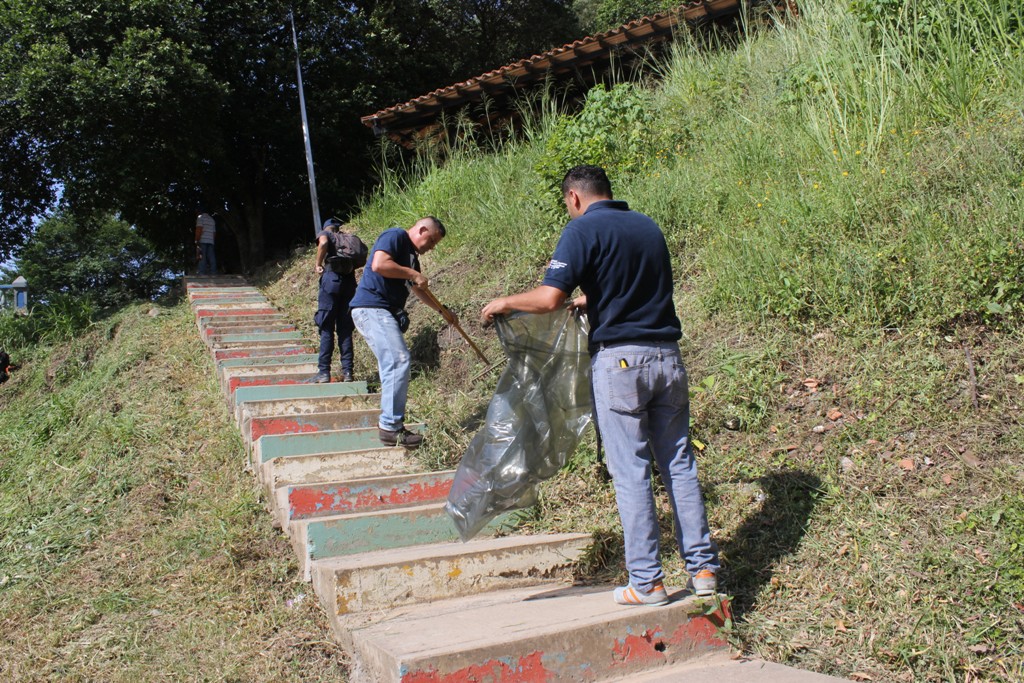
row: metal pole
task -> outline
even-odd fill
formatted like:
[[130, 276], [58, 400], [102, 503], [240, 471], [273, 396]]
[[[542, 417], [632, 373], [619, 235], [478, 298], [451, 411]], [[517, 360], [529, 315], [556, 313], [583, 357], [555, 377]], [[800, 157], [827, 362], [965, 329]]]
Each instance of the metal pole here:
[[315, 175], [304, 94], [298, 43], [293, 13], [290, 13], [293, 42], [296, 55], [296, 67], [301, 116], [309, 181], [314, 228], [314, 237], [318, 234], [321, 228], [321, 221], [316, 186]]

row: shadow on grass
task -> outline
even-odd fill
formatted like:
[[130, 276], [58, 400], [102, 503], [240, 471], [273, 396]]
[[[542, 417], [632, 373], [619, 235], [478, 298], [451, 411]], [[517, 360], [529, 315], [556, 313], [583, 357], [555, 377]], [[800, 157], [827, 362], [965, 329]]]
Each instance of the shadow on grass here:
[[428, 371], [434, 371], [440, 367], [441, 359], [441, 350], [437, 336], [437, 328], [430, 326], [419, 326], [409, 338], [407, 344], [410, 350], [412, 367], [412, 376], [416, 377]]
[[[765, 495], [760, 510], [745, 520], [730, 537], [718, 540], [723, 561], [722, 584], [727, 592], [734, 596], [733, 609], [737, 617], [741, 617], [751, 606], [761, 587], [770, 582], [773, 574], [773, 568], [779, 560], [795, 552], [805, 534], [808, 522], [817, 503], [822, 480], [815, 475], [801, 470], [793, 470], [767, 474], [748, 481], [758, 483]], [[717, 496], [713, 484], [706, 493], [709, 498]]]

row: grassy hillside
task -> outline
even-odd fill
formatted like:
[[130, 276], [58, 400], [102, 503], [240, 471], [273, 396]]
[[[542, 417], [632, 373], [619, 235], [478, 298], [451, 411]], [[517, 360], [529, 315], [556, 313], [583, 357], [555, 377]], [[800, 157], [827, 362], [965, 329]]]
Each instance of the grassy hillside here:
[[[699, 458], [712, 528], [724, 554], [723, 583], [738, 608], [732, 640], [745, 653], [858, 681], [1018, 681], [1024, 679], [1024, 431], [1021, 409], [1024, 380], [1024, 154], [1022, 7], [1008, 0], [927, 5], [889, 0], [806, 0], [800, 22], [785, 22], [717, 50], [682, 44], [656, 84], [595, 91], [581, 116], [539, 116], [526, 140], [494, 151], [456, 148], [446, 161], [390, 173], [355, 221], [365, 239], [430, 212], [446, 220], [450, 236], [423, 261], [434, 290], [493, 359], [501, 355], [493, 334], [475, 322], [479, 308], [492, 297], [536, 285], [565, 219], [551, 186], [567, 165], [583, 161], [605, 164], [611, 172], [617, 195], [662, 223], [673, 251], [684, 355], [690, 370], [694, 434], [705, 446]], [[317, 679], [343, 675], [343, 662], [305, 585], [297, 582], [287, 543], [271, 529], [241, 465], [240, 444], [216, 393], [208, 361], [184, 305], [128, 308], [68, 342], [34, 347], [13, 381], [0, 388], [0, 525], [0, 675], [22, 679]], [[409, 340], [416, 357], [410, 411], [430, 424], [429, 444], [419, 453], [429, 467], [454, 465], [478, 427], [495, 381], [457, 335], [424, 306], [413, 306]], [[578, 574], [581, 581], [623, 580], [621, 538], [612, 493], [589, 437], [521, 523], [528, 528], [592, 532], [598, 541]], [[311, 250], [261, 274], [266, 293], [311, 336], [315, 291]], [[663, 529], [670, 586], [684, 582], [666, 508]], [[374, 380], [372, 357], [357, 341], [357, 375]]]
[[307, 585], [298, 580], [289, 542], [275, 530], [256, 495], [251, 475], [242, 470], [243, 447], [216, 387], [209, 358], [186, 302], [132, 306], [85, 328], [54, 326], [75, 336], [54, 344], [22, 349], [14, 356], [20, 367], [0, 390], [0, 607], [0, 677], [4, 680], [104, 681], [127, 680], [344, 680], [343, 656], [328, 636], [326, 620]]

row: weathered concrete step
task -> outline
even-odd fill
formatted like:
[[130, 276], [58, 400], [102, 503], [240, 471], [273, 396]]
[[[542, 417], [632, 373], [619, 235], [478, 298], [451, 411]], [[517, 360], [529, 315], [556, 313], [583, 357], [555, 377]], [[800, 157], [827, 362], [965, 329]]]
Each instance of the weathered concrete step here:
[[649, 673], [614, 679], [618, 681], [633, 683], [678, 683], [682, 681], [689, 683], [839, 683], [846, 680], [812, 672], [796, 669], [779, 664], [748, 658], [735, 658], [728, 652], [718, 651], [678, 665], [663, 667]]
[[445, 501], [452, 485], [455, 469], [436, 472], [420, 472], [411, 474], [363, 479], [352, 479], [283, 486], [275, 491], [275, 510], [279, 511], [277, 522], [285, 531], [292, 520], [306, 520], [341, 514], [379, 509], [418, 505]]
[[[334, 481], [345, 478], [359, 479], [411, 473], [420, 470], [421, 466], [409, 452], [401, 448], [378, 447], [361, 451], [308, 455], [274, 459], [262, 464], [257, 471], [266, 493], [268, 502], [273, 505], [275, 489], [288, 485], [311, 484], [320, 481]], [[281, 516], [275, 512], [275, 517]]]
[[289, 342], [293, 343], [303, 341], [304, 337], [301, 332], [289, 332], [261, 333], [257, 334], [234, 334], [214, 335], [207, 338], [207, 342], [215, 348], [234, 348], [255, 347], [267, 345], [279, 345], [283, 342]]
[[221, 325], [212, 325], [205, 328], [202, 332], [204, 339], [216, 336], [231, 334], [250, 334], [292, 332], [298, 330], [294, 324], [285, 322], [251, 323], [240, 322]]
[[238, 424], [243, 434], [249, 430], [246, 424], [249, 420], [262, 417], [280, 417], [321, 412], [337, 412], [349, 410], [361, 410], [379, 407], [380, 396], [376, 394], [355, 394], [351, 395], [291, 399], [287, 398], [251, 401], [240, 407], [241, 418]]
[[226, 295], [256, 295], [263, 296], [263, 293], [257, 288], [250, 285], [236, 285], [230, 286], [195, 288], [188, 290], [188, 295], [191, 300], [207, 296]]
[[261, 290], [251, 285], [239, 284], [232, 285], [210, 286], [195, 288], [190, 288], [188, 291], [190, 298], [218, 293], [227, 293], [240, 292], [256, 294], [262, 294]]
[[728, 645], [716, 631], [729, 618], [728, 605], [682, 593], [674, 595], [674, 601], [664, 607], [628, 607], [614, 604], [610, 587], [590, 588], [547, 585], [494, 592], [397, 609], [375, 624], [351, 631], [354, 664], [351, 683], [407, 683], [473, 681], [604, 681], [624, 678], [693, 658]]
[[242, 411], [246, 403], [254, 401], [306, 399], [328, 397], [350, 396], [360, 394], [365, 394], [367, 390], [366, 383], [362, 381], [351, 382], [315, 384], [299, 384], [256, 387], [243, 387], [236, 390], [233, 396], [233, 402], [236, 424], [241, 424], [243, 415]]
[[552, 534], [474, 539], [467, 543], [441, 543], [394, 549], [314, 561], [311, 568], [313, 587], [328, 615], [338, 639], [351, 645], [349, 634], [353, 629], [368, 625], [383, 612], [407, 605], [543, 583], [561, 579], [569, 581], [568, 570], [591, 544], [592, 536], [585, 534]]
[[312, 353], [306, 354], [297, 354], [278, 356], [271, 356], [240, 358], [233, 358], [216, 361], [218, 373], [227, 368], [236, 367], [256, 367], [262, 365], [277, 366], [275, 365], [316, 363], [318, 359], [318, 354]]
[[236, 315], [241, 311], [255, 311], [264, 312], [277, 310], [270, 307], [268, 301], [238, 302], [231, 302], [203, 301], [194, 306], [197, 317], [206, 316], [219, 311], [223, 311], [227, 314], [232, 314]]
[[257, 368], [255, 372], [246, 373], [243, 368], [233, 368], [226, 371], [227, 376], [221, 376], [221, 385], [226, 397], [230, 399], [231, 394], [239, 388], [257, 386], [285, 385], [312, 382], [317, 373], [317, 366], [314, 364], [300, 365], [268, 366]]
[[227, 293], [222, 292], [210, 294], [190, 294], [190, 302], [193, 307], [205, 306], [209, 304], [215, 304], [228, 303], [232, 304], [239, 303], [249, 303], [258, 302], [266, 305], [270, 305], [269, 300], [263, 295], [259, 293]]
[[[235, 361], [244, 360], [244, 364], [236, 364], [229, 366], [223, 366], [218, 362], [218, 377], [222, 384], [231, 379], [237, 377], [272, 376], [284, 374], [304, 374], [310, 378], [315, 377], [318, 370], [318, 366], [315, 356], [311, 361], [308, 354], [302, 354], [308, 359], [303, 362], [291, 360], [295, 357], [283, 356], [272, 356], [255, 359], [230, 359]], [[258, 360], [264, 362], [252, 362]]]
[[283, 315], [277, 312], [271, 313], [261, 313], [249, 315], [239, 315], [207, 316], [197, 317], [197, 324], [201, 332], [210, 326], [242, 323], [249, 324], [259, 324], [273, 322], [290, 322]]
[[187, 291], [193, 288], [233, 286], [239, 285], [244, 286], [249, 285], [243, 276], [232, 275], [210, 276], [204, 275], [190, 275], [184, 277], [184, 283]]
[[215, 307], [197, 307], [194, 314], [199, 321], [206, 318], [214, 318], [223, 317], [227, 318], [247, 315], [258, 316], [263, 316], [279, 314], [279, 311], [275, 308], [264, 305], [255, 307], [239, 308], [225, 307], [221, 306]]
[[[379, 439], [378, 426], [367, 428], [355, 428], [317, 432], [273, 435], [266, 435], [253, 442], [253, 459], [255, 463], [262, 463], [277, 458], [362, 450], [382, 446]], [[425, 424], [409, 424], [405, 427], [411, 431], [425, 432]]]
[[248, 427], [243, 433], [243, 438], [247, 444], [251, 444], [263, 436], [328, 431], [376, 427], [379, 421], [380, 409], [372, 409], [317, 413], [310, 413], [299, 415], [277, 416], [254, 418], [245, 422]]
[[316, 372], [301, 372], [288, 374], [236, 377], [227, 382], [224, 387], [227, 400], [232, 405], [231, 400], [234, 393], [239, 389], [274, 386], [293, 386], [313, 382]]
[[[310, 563], [315, 560], [354, 555], [382, 550], [446, 542], [459, 541], [459, 532], [445, 510], [445, 502], [407, 507], [361, 512], [304, 520], [293, 520], [287, 530], [304, 580], [310, 580]], [[495, 518], [481, 533], [485, 536], [507, 523], [508, 515]]]
[[298, 344], [283, 344], [278, 346], [253, 347], [230, 349], [213, 349], [213, 357], [215, 361], [239, 358], [250, 358], [287, 355], [306, 354], [314, 352], [308, 345]]

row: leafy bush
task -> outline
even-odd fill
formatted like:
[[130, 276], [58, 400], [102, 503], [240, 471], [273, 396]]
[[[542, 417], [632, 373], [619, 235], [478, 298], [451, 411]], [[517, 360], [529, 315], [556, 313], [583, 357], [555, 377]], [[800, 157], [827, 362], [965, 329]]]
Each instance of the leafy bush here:
[[[602, 85], [595, 86], [588, 93], [582, 110], [578, 114], [560, 116], [546, 142], [543, 156], [535, 168], [544, 180], [546, 190], [557, 190], [567, 169], [579, 164], [594, 164], [604, 167], [612, 178], [621, 178], [644, 167], [650, 155], [654, 134], [650, 125], [650, 94], [633, 83], [617, 84], [609, 90]], [[553, 195], [560, 198], [560, 190]]]
[[59, 294], [54, 296], [45, 304], [33, 306], [27, 315], [6, 311], [0, 313], [0, 348], [11, 352], [24, 350], [31, 346], [41, 343], [58, 343], [72, 339], [93, 323], [96, 313], [96, 306], [88, 296], [75, 296], [68, 294]]

